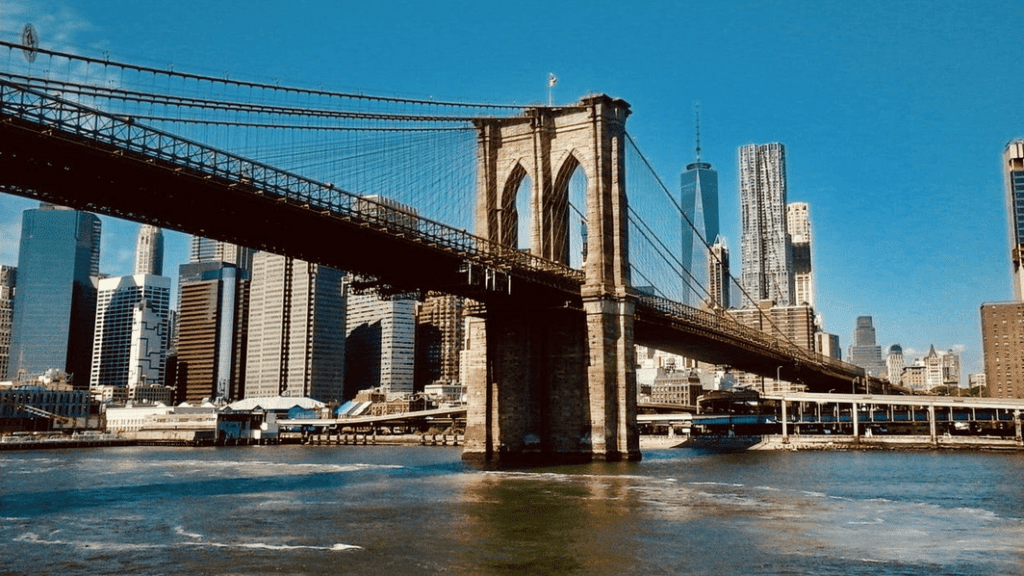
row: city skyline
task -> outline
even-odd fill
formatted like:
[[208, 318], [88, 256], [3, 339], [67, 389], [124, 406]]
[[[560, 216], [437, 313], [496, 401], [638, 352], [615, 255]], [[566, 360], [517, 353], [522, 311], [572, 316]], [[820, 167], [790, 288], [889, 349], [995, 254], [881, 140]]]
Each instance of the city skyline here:
[[[614, 23], [585, 19], [569, 6], [548, 8], [550, 16], [539, 23], [517, 16], [507, 23], [517, 41], [498, 46], [488, 34], [462, 29], [459, 34], [437, 35], [436, 30], [457, 11], [406, 5], [400, 15], [375, 16], [369, 7], [315, 7], [299, 5], [248, 12], [223, 6], [205, 8], [93, 3], [5, 2], [0, 9], [0, 39], [15, 41], [24, 22], [34, 23], [43, 46], [185, 70], [293, 84], [414, 96], [505, 102], [547, 102], [547, 73], [555, 72], [554, 103], [568, 103], [593, 90], [624, 98], [633, 106], [628, 128], [668, 186], [692, 156], [692, 101], [702, 101], [702, 157], [718, 169], [722, 230], [738, 258], [738, 175], [733, 159], [739, 146], [753, 141], [777, 141], [786, 144], [790, 201], [808, 202], [814, 214], [818, 311], [844, 348], [851, 344], [856, 316], [872, 315], [882, 347], [901, 342], [907, 356], [922, 356], [933, 341], [939, 349], [956, 348], [964, 355], [964, 375], [981, 370], [979, 304], [1011, 300], [1010, 268], [1000, 156], [1007, 141], [1022, 134], [1013, 105], [1000, 95], [1017, 92], [1022, 81], [1009, 73], [1014, 63], [1000, 41], [1020, 28], [1021, 18], [990, 3], [942, 6], [924, 13], [902, 6], [829, 4], [807, 7], [769, 7], [751, 3], [693, 9], [639, 5]], [[104, 217], [101, 272], [115, 276], [130, 274], [138, 225]], [[20, 213], [34, 202], [4, 195], [0, 200], [0, 264], [15, 265]], [[187, 236], [167, 230], [167, 270], [187, 260]], [[463, 5], [462, 23], [499, 17], [500, 9]], [[691, 21], [692, 39], [663, 33], [682, 21]], [[623, 32], [627, 41], [604, 47], [611, 26]], [[241, 43], [244, 38], [262, 35], [275, 38], [269, 43]]]

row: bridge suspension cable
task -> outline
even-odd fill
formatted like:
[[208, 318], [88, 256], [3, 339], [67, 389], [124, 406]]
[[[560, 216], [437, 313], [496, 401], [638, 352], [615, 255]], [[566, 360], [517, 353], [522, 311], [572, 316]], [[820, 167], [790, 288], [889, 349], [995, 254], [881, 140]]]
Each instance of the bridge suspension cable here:
[[481, 104], [379, 96], [286, 86], [161, 69], [43, 49], [34, 63], [22, 60], [19, 45], [0, 41], [0, 49], [6, 48], [6, 62], [0, 57], [0, 79], [188, 138], [256, 161], [268, 163], [363, 196], [376, 196], [414, 207], [418, 214], [463, 229], [474, 229], [473, 206], [476, 183], [474, 119], [493, 114], [509, 115], [526, 109], [522, 106]]
[[[551, 273], [548, 284], [574, 294], [584, 275], [556, 263], [564, 260], [501, 249], [465, 231], [474, 227], [477, 174], [477, 132], [467, 126], [474, 117], [410, 112], [419, 105], [446, 106], [450, 104], [388, 98], [371, 100], [384, 106], [335, 110], [320, 100], [349, 96], [319, 91], [303, 91], [118, 65], [51, 52], [41, 71], [12, 57], [18, 46], [0, 42], [8, 47], [7, 80], [0, 76], [0, 94], [11, 116], [33, 123], [39, 134], [48, 137], [52, 126], [107, 152], [110, 144], [130, 152], [231, 182], [228, 188], [238, 185], [271, 194], [305, 209], [322, 210], [354, 219], [367, 219], [363, 205], [377, 205], [382, 213], [402, 213], [419, 223], [415, 227], [405, 226], [397, 236], [419, 233], [424, 242], [444, 242], [487, 265], [519, 266]], [[683, 275], [700, 284], [669, 246], [679, 246], [680, 219], [693, 226], [630, 138], [627, 177], [645, 179], [646, 185], [630, 185], [630, 225], [635, 239], [630, 264], [654, 293], [671, 294], [684, 288]], [[569, 186], [569, 200], [553, 211], [568, 226], [579, 225], [579, 234], [568, 233], [570, 254], [572, 239], [587, 235], [585, 204], [572, 198], [579, 166], [556, 175], [555, 186]], [[660, 307], [681, 318], [702, 315], [711, 324], [728, 317], [663, 300]], [[66, 57], [63, 80], [56, 79], [52, 60]], [[53, 196], [73, 204], [78, 200], [68, 196]], [[357, 246], [338, 246], [338, 250], [359, 250]], [[113, 212], [132, 219], [134, 212]], [[794, 347], [793, 356], [807, 356]], [[181, 128], [172, 134], [167, 125]]]
[[[450, 115], [373, 113], [320, 108], [305, 108], [246, 102], [229, 101], [136, 91], [115, 87], [99, 86], [48, 78], [39, 78], [26, 75], [0, 71], [0, 75], [30, 88], [45, 91], [57, 91], [66, 98], [73, 96], [79, 99], [88, 99], [129, 102], [182, 109], [194, 109], [208, 111], [242, 112], [275, 116], [297, 116], [305, 118], [329, 118], [353, 120], [381, 120], [395, 122], [432, 122], [447, 123], [451, 122], [465, 124], [473, 117]], [[148, 119], [187, 121], [199, 123], [217, 121], [197, 118], [189, 120], [153, 116]], [[297, 127], [319, 128], [316, 126], [297, 126]]]
[[[303, 95], [341, 99], [370, 101], [463, 109], [505, 111], [524, 110], [530, 106], [507, 104], [478, 103], [394, 97], [288, 86], [232, 79], [228, 77], [219, 77], [145, 66], [110, 60], [108, 57], [97, 58], [36, 47], [33, 52], [51, 59], [67, 60], [69, 71], [72, 63], [88, 66], [101, 66], [105, 69], [114, 69], [159, 77], [171, 78], [205, 83]], [[24, 47], [18, 44], [0, 40], [0, 48], [8, 48], [8, 70], [13, 69], [12, 62], [15, 53], [23, 51]], [[47, 71], [52, 71], [52, 66], [46, 66]]]
[[[631, 271], [635, 277], [633, 283], [638, 290], [652, 296], [660, 296], [684, 305], [693, 306], [688, 300], [687, 288], [697, 291], [714, 307], [715, 296], [705, 282], [703, 274], [684, 266], [680, 257], [682, 244], [681, 231], [684, 226], [689, 228], [702, 245], [708, 259], [722, 266], [722, 262], [702, 233], [672, 195], [632, 137], [627, 134], [628, 148], [627, 156], [629, 185], [630, 259]], [[803, 356], [806, 349], [798, 345], [772, 321], [771, 317], [763, 310], [755, 308], [761, 317], [761, 323]], [[721, 290], [728, 290], [735, 286], [747, 302], [756, 302], [737, 279], [729, 274], [729, 286], [723, 286]], [[728, 322], [747, 328], [729, 317]], [[819, 355], [811, 353], [809, 360]], [[637, 279], [641, 279], [645, 284], [638, 284]]]

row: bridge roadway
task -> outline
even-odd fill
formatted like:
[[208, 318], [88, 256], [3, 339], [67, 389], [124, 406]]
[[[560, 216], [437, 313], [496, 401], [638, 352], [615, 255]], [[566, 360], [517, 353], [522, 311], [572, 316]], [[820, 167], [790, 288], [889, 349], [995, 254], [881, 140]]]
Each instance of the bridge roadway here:
[[[583, 272], [516, 250], [511, 250], [468, 233], [257, 162], [141, 125], [129, 118], [112, 115], [0, 80], [0, 189], [13, 194], [270, 251], [377, 278], [386, 290], [397, 292], [440, 292], [461, 295], [486, 303], [541, 314], [552, 307], [582, 310]], [[711, 313], [701, 311], [664, 299], [638, 295], [635, 310], [635, 342], [761, 375], [804, 382], [810, 390], [844, 389], [865, 375], [861, 368], [829, 359]]]

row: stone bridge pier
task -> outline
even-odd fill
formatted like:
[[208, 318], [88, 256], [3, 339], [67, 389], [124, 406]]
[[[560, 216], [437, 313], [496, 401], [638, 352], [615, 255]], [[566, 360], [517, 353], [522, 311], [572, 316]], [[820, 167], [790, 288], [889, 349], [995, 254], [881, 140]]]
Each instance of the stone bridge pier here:
[[[468, 396], [467, 427], [463, 459], [512, 462], [543, 462], [639, 459], [633, 319], [635, 300], [629, 295], [628, 208], [625, 187], [625, 122], [630, 108], [626, 102], [598, 94], [565, 108], [537, 108], [519, 117], [477, 120], [479, 173], [477, 207], [477, 233], [509, 250], [519, 249], [520, 220], [529, 220], [529, 252], [569, 265], [569, 181], [578, 169], [586, 176], [584, 283], [580, 300], [560, 305], [511, 299], [483, 303], [467, 320], [467, 345], [463, 359]], [[529, 177], [529, 213], [518, 214], [516, 197]]]

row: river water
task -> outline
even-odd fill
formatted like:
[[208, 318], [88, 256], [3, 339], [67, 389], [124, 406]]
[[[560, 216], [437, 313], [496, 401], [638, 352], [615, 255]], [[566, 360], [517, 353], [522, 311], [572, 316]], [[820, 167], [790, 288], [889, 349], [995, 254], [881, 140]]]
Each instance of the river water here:
[[458, 448], [424, 447], [273, 446], [195, 449], [139, 447], [0, 453], [0, 574], [249, 574], [475, 574], [816, 574], [1024, 574], [1024, 455], [956, 452], [752, 452], [723, 455], [685, 449], [645, 451], [643, 462], [505, 470], [486, 469], [462, 463]]

